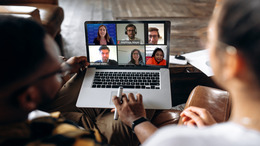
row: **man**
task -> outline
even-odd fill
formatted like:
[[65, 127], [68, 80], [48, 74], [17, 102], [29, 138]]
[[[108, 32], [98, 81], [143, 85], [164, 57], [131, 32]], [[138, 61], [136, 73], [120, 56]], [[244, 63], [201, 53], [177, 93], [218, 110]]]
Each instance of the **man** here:
[[[124, 94], [122, 104], [117, 97], [113, 97], [113, 101], [118, 111], [119, 117], [124, 123], [131, 127], [141, 142], [143, 146], [156, 146], [160, 145], [167, 146], [191, 146], [238, 146], [260, 146], [260, 119], [259, 115], [260, 109], [260, 65], [259, 61], [260, 53], [260, 28], [260, 21], [259, 17], [260, 11], [260, 0], [254, 0], [247, 1], [243, 0], [226, 0], [214, 13], [209, 26], [208, 37], [208, 47], [210, 54], [210, 58], [212, 69], [214, 73], [214, 81], [229, 92], [232, 99], [232, 113], [228, 122], [224, 123], [214, 124], [216, 122], [207, 111], [199, 108], [193, 107], [188, 108], [182, 112], [183, 121], [188, 125], [193, 125], [198, 127], [189, 128], [181, 126], [177, 127], [172, 125], [158, 129], [150, 122], [145, 119], [146, 115], [144, 108], [141, 94], [138, 94], [136, 100], [133, 94], [128, 94], [128, 100]], [[207, 125], [213, 125], [207, 127]]]
[[28, 121], [27, 122], [27, 117], [30, 112], [43, 105], [49, 103], [59, 90], [62, 84], [62, 78], [69, 70], [73, 72], [78, 71], [80, 67], [88, 65], [86, 62], [86, 57], [75, 57], [67, 61], [67, 63], [62, 63], [60, 58], [58, 56], [58, 48], [50, 36], [46, 34], [42, 27], [35, 22], [28, 19], [17, 18], [8, 16], [0, 16], [0, 46], [2, 55], [0, 63], [4, 70], [1, 71], [0, 88], [0, 145], [38, 145], [42, 144], [65, 145], [72, 145], [82, 141], [82, 144], [94, 144], [101, 143], [101, 140], [99, 136], [95, 136], [94, 133], [98, 134], [99, 133], [89, 130], [81, 130], [73, 123], [62, 118], [57, 119], [50, 116], [38, 118]]
[[104, 63], [108, 65], [118, 65], [118, 64], [115, 60], [111, 59], [109, 59], [110, 50], [106, 45], [102, 45], [101, 47], [100, 45], [99, 51], [101, 55], [102, 59], [100, 60], [95, 61], [95, 63]]
[[[73, 57], [67, 60], [66, 63], [62, 63], [62, 59], [59, 56], [57, 45], [49, 35], [47, 35], [41, 26], [32, 20], [7, 16], [0, 16], [0, 45], [2, 56], [0, 59], [0, 63], [4, 70], [1, 71], [0, 86], [0, 145], [24, 145], [28, 144], [33, 145], [49, 144], [54, 145], [103, 145], [105, 142], [113, 145], [137, 145], [138, 141], [129, 128], [122, 124], [120, 120], [114, 120], [110, 109], [80, 109], [75, 106], [83, 78], [85, 77], [84, 71], [80, 71], [88, 65], [87, 58], [83, 56], [79, 57]], [[62, 117], [69, 118], [69, 120], [62, 118], [54, 118], [52, 115], [44, 113], [45, 118], [36, 111], [28, 114], [35, 109], [39, 109], [50, 112], [60, 111]], [[63, 85], [62, 81], [66, 74], [70, 75], [76, 73], [70, 80]], [[79, 129], [76, 123], [85, 128], [85, 130]], [[33, 119], [31, 115], [38, 114]], [[71, 74], [68, 74], [69, 70]]]
[[131, 41], [133, 44], [136, 40], [137, 44], [143, 44], [143, 42], [139, 37], [138, 39], [135, 35], [137, 34], [137, 29], [135, 25], [133, 24], [128, 24], [125, 28], [125, 33], [128, 37], [123, 40], [126, 40]]
[[158, 28], [152, 27], [151, 26], [148, 30], [148, 38], [149, 36], [148, 40], [148, 44], [158, 44], [158, 39], [159, 41], [160, 36]]
[[79, 68], [84, 67], [89, 64], [86, 61], [86, 57], [74, 57], [70, 59], [65, 63], [62, 63], [61, 58], [58, 57], [58, 47], [49, 35], [47, 35], [42, 27], [32, 20], [7, 16], [0, 16], [0, 46], [2, 55], [0, 63], [4, 70], [1, 71], [0, 86], [0, 145], [39, 145], [43, 144], [60, 145], [76, 145], [80, 143], [83, 145], [88, 144], [94, 145], [102, 142], [99, 133], [96, 131], [79, 129], [78, 126], [71, 122], [62, 118], [56, 118], [48, 116], [37, 118], [27, 121], [28, 114], [35, 109], [50, 103], [60, 89], [62, 84], [62, 78], [69, 70], [73, 73], [79, 71]]

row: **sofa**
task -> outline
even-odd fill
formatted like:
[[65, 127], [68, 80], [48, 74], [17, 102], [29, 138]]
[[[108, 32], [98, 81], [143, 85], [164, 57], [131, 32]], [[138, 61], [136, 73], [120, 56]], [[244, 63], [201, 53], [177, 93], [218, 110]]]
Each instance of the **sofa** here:
[[61, 31], [61, 25], [63, 21], [64, 17], [64, 12], [62, 8], [58, 5], [58, 0], [0, 0], [0, 14], [5, 14], [12, 15], [20, 17], [30, 18], [35, 20], [42, 24], [45, 29], [47, 32], [49, 34], [55, 39], [60, 48], [61, 54], [64, 55], [63, 51], [62, 40], [60, 33]]
[[[191, 92], [187, 101], [184, 108], [185, 109], [191, 106], [194, 106], [204, 108], [208, 110], [213, 116], [217, 123], [225, 122], [229, 119], [231, 112], [231, 101], [232, 101], [228, 92], [219, 89], [203, 86], [196, 86]], [[154, 124], [158, 127], [160, 127], [171, 124], [177, 124], [181, 125], [183, 124], [181, 119], [179, 115], [183, 111], [177, 110], [172, 109], [170, 110], [163, 110], [156, 113], [156, 114], [151, 121]]]

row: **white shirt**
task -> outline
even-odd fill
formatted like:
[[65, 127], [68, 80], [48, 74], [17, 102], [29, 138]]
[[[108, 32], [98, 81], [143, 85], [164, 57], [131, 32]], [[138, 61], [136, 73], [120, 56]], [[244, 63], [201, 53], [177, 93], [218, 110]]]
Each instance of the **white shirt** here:
[[228, 122], [221, 124], [215, 124], [215, 125], [203, 128], [190, 128], [183, 126], [166, 126], [160, 129], [148, 139], [145, 142], [142, 146], [260, 146], [260, 132], [253, 130], [245, 128], [243, 126], [236, 124], [232, 122]]
[[136, 37], [132, 40], [129, 39], [129, 37], [127, 37], [124, 39], [123, 40], [131, 41], [135, 40], [140, 41], [140, 44], [144, 44], [143, 40], [137, 37]]

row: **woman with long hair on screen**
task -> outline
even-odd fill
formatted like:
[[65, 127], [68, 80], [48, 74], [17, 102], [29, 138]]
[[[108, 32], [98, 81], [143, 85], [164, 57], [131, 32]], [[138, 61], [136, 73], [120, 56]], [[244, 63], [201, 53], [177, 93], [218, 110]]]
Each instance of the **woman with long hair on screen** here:
[[113, 40], [109, 35], [107, 31], [107, 27], [104, 25], [100, 25], [98, 29], [97, 37], [95, 38], [93, 42], [96, 44], [94, 45], [114, 45], [114, 41]]
[[164, 53], [162, 49], [160, 48], [156, 48], [153, 52], [152, 57], [147, 60], [146, 65], [166, 65], [166, 60], [164, 58]]
[[137, 65], [137, 66], [145, 64], [143, 63], [143, 59], [141, 53], [138, 49], [133, 49], [131, 52], [131, 57], [130, 55], [131, 59], [128, 63], [128, 65]]

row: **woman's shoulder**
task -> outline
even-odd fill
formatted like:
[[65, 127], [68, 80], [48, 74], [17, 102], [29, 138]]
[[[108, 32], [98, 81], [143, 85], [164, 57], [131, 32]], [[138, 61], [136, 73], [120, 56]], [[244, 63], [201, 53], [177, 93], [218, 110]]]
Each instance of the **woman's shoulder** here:
[[134, 62], [133, 64], [130, 60], [128, 63], [128, 65], [134, 65]]
[[112, 38], [110, 36], [109, 38], [109, 42], [106, 44], [110, 45], [114, 45], [114, 42]]
[[146, 64], [153, 64], [154, 57], [152, 57], [150, 58], [146, 61]]
[[163, 66], [164, 65], [166, 65], [166, 60], [164, 58], [162, 61]]
[[155, 57], [152, 57], [148, 59], [147, 62], [150, 61], [156, 60], [153, 58]]
[[99, 45], [100, 44], [100, 40], [99, 42], [97, 38], [96, 39], [95, 37], [93, 43], [94, 41], [95, 45]]

